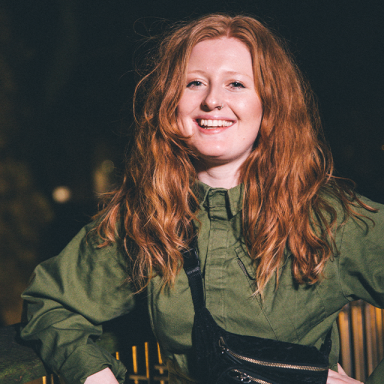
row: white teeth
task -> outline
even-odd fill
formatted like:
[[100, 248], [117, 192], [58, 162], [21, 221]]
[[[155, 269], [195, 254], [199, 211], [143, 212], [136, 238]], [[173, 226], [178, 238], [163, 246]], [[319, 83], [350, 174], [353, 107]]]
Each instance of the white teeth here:
[[227, 127], [232, 125], [233, 123], [232, 121], [224, 120], [217, 120], [203, 119], [199, 119], [198, 122], [200, 126], [209, 129], [209, 128], [220, 127]]

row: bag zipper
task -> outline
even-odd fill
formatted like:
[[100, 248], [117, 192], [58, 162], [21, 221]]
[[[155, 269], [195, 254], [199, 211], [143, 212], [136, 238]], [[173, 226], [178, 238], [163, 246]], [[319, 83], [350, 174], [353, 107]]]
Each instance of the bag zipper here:
[[314, 372], [324, 371], [328, 370], [328, 367], [321, 367], [302, 365], [289, 364], [264, 361], [243, 356], [235, 352], [230, 350], [226, 345], [222, 336], [219, 340], [219, 345], [221, 349], [223, 354], [226, 353], [235, 358], [250, 363], [263, 366], [280, 368], [300, 370], [307, 371], [316, 371]]
[[260, 384], [271, 384], [271, 383], [261, 379], [256, 378], [245, 373], [237, 369], [233, 369], [229, 372], [233, 374], [235, 374], [234, 377], [244, 384], [247, 384], [253, 382]]

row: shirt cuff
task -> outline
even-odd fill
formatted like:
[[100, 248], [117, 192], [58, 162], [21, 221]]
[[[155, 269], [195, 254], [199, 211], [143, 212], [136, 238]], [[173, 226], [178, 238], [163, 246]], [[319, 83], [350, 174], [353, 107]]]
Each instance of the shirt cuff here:
[[60, 369], [60, 376], [64, 381], [65, 383], [72, 384], [83, 384], [87, 378], [89, 376], [106, 368], [110, 368], [120, 384], [124, 383], [125, 377], [126, 369], [122, 362], [117, 360], [107, 351], [93, 344], [87, 344], [77, 348], [68, 358], [64, 363]]
[[369, 377], [365, 382], [367, 384], [380, 384], [384, 382], [384, 360], [382, 360]]

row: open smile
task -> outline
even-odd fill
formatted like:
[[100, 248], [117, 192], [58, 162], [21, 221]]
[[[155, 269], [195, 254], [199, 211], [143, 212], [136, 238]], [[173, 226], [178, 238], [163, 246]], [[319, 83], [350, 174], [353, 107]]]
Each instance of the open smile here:
[[200, 127], [204, 128], [205, 129], [210, 129], [220, 127], [228, 127], [234, 124], [234, 122], [230, 120], [223, 120], [213, 119], [215, 120], [209, 119], [197, 119], [196, 121]]

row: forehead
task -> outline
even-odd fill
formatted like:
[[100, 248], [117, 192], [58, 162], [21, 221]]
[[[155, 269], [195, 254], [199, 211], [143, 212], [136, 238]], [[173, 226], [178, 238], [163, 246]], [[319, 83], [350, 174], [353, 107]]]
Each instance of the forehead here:
[[232, 70], [237, 67], [243, 70], [252, 70], [252, 58], [248, 47], [241, 41], [235, 38], [229, 37], [222, 37], [219, 38], [203, 40], [195, 45], [192, 50], [189, 58], [188, 71], [195, 69], [195, 68], [206, 67], [230, 66]]

